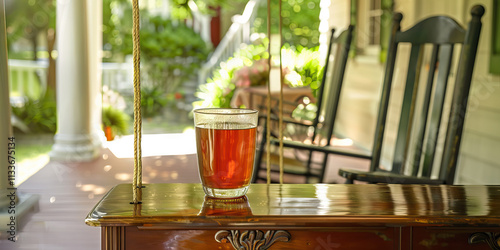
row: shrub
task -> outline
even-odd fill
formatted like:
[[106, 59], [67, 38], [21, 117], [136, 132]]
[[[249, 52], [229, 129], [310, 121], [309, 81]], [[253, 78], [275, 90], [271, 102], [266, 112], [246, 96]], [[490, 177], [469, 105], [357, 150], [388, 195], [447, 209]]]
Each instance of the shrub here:
[[17, 116], [29, 129], [33, 133], [55, 133], [57, 128], [57, 109], [55, 100], [55, 96], [51, 92], [47, 92], [43, 97], [37, 100], [32, 98], [27, 98], [26, 102], [23, 106], [19, 107], [13, 107], [12, 110], [13, 114]]
[[[200, 86], [196, 95], [200, 100], [193, 103], [193, 107], [207, 107], [226, 108], [230, 107], [230, 102], [237, 87], [246, 87], [266, 84], [268, 73], [267, 60], [269, 56], [267, 52], [267, 48], [265, 44], [255, 45], [249, 45], [237, 52], [225, 62], [221, 63], [220, 67], [214, 73], [213, 77], [208, 79], [206, 84]], [[314, 94], [320, 84], [321, 74], [321, 67], [319, 63], [319, 54], [317, 47], [310, 49], [300, 47], [298, 50], [288, 47], [282, 49], [282, 56], [283, 68], [285, 79], [284, 83], [291, 87], [297, 87], [310, 86]]]
[[[196, 72], [206, 60], [210, 49], [200, 35], [181, 21], [170, 20], [159, 16], [152, 16], [145, 10], [141, 10], [140, 48], [141, 64], [143, 71], [144, 81], [161, 88], [168, 93], [176, 92], [181, 84], [187, 80], [191, 80]], [[132, 54], [133, 50], [131, 27], [132, 27], [132, 22], [131, 18], [125, 18], [131, 16], [131, 7], [126, 0], [120, 0], [113, 3], [113, 5], [105, 8], [107, 15], [110, 16], [110, 20], [105, 22], [103, 29], [104, 48], [107, 61], [123, 61], [126, 55]], [[111, 14], [116, 12], [121, 14]]]
[[191, 29], [182, 23], [175, 23], [171, 20], [158, 17], [151, 17], [149, 22], [144, 24], [141, 29], [141, 56], [144, 62], [144, 68], [148, 76], [148, 80], [154, 85], [159, 87], [168, 93], [175, 92], [182, 83], [192, 78], [196, 71], [206, 59], [209, 51], [207, 46], [200, 36]]
[[256, 61], [269, 58], [267, 51], [267, 47], [263, 44], [259, 45], [249, 45], [235, 53], [233, 57], [229, 58], [226, 62], [221, 63], [220, 68], [215, 71], [213, 77], [208, 79], [206, 84], [200, 86], [198, 92], [194, 94], [201, 100], [193, 103], [193, 107], [213, 107], [226, 108], [230, 107], [230, 102], [236, 87], [233, 78], [235, 71], [247, 66], [251, 66], [255, 60]]
[[158, 115], [161, 111], [166, 105], [168, 100], [167, 97], [162, 90], [158, 87], [146, 87], [141, 90], [141, 108], [142, 116], [146, 118], [151, 117]]

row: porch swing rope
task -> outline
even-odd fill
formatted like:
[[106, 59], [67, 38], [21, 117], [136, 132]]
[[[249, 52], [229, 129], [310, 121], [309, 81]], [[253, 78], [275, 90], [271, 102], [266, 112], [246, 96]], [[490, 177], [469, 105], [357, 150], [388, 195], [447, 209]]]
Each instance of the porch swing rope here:
[[[267, 0], [267, 7], [267, 26], [269, 43], [268, 50], [269, 56], [268, 61], [269, 75], [267, 89], [268, 92], [267, 97], [267, 119], [266, 126], [267, 124], [266, 132], [267, 130], [266, 139], [266, 155], [267, 177], [267, 183], [270, 184], [271, 182], [271, 171], [270, 148], [270, 141], [271, 133], [270, 126], [271, 118], [270, 120], [271, 108], [271, 89], [270, 76], [272, 64], [271, 43], [271, 8], [270, 6], [271, 0]], [[278, 123], [279, 131], [279, 183], [283, 184], [284, 163], [283, 152], [283, 87], [282, 83], [283, 81], [282, 58], [281, 50], [282, 46], [282, 19], [281, 15], [282, 9], [282, 3], [283, 2], [279, 1], [279, 58], [280, 66], [279, 64], [280, 72], [280, 83], [279, 105]]]
[[271, 108], [271, 89], [270, 84], [271, 60], [271, 34], [270, 30], [271, 24], [270, 26], [271, 15], [270, 0], [267, 0], [267, 35], [269, 40], [268, 53], [269, 56], [268, 61], [268, 67], [269, 71], [267, 85], [267, 96], [266, 100], [267, 104], [266, 131], [266, 167], [266, 180], [269, 185], [271, 181], [271, 175], [270, 177], [271, 172], [270, 157], [270, 136], [271, 132], [270, 127], [271, 118], [270, 120]]
[[279, 41], [280, 47], [279, 47], [280, 77], [280, 85], [279, 108], [279, 171], [279, 180], [280, 184], [283, 184], [284, 163], [284, 159], [283, 152], [284, 154], [283, 145], [283, 108], [283, 74], [282, 55], [281, 51], [282, 47], [282, 15], [281, 17], [282, 9], [282, 1], [279, 1]]
[[141, 109], [140, 68], [140, 47], [139, 24], [139, 7], [138, 0], [132, 0], [133, 7], [133, 27], [132, 31], [133, 39], [133, 65], [134, 75], [133, 79], [134, 87], [134, 164], [133, 187], [133, 204], [137, 204], [141, 203], [142, 198], [139, 193], [142, 186], [142, 159], [141, 148], [142, 128]]

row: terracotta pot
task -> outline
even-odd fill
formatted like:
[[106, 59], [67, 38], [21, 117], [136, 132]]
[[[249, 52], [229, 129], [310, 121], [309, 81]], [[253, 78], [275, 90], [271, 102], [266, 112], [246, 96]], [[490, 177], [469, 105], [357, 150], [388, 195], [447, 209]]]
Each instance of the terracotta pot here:
[[112, 128], [109, 126], [105, 126], [104, 130], [105, 136], [108, 142], [109, 141], [115, 140], [114, 139], [115, 135], [114, 134]]

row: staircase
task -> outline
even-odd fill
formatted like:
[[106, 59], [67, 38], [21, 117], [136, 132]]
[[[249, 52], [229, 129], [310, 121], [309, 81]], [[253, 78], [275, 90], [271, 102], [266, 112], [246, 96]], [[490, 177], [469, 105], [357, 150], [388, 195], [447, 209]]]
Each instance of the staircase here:
[[250, 0], [246, 5], [242, 15], [236, 15], [232, 17], [232, 24], [227, 32], [215, 50], [207, 61], [199, 71], [197, 87], [202, 84], [206, 83], [207, 78], [211, 77], [214, 70], [221, 62], [225, 61], [232, 56], [235, 52], [239, 50], [242, 44], [250, 44], [250, 32], [257, 13], [258, 4], [260, 4], [261, 0]]

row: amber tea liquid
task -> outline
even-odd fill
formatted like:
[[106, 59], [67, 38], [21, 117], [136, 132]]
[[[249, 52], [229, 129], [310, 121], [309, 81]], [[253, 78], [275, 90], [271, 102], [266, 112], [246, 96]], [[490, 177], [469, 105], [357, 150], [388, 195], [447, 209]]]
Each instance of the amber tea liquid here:
[[250, 183], [252, 176], [256, 142], [256, 128], [250, 124], [230, 123], [212, 123], [210, 124], [200, 124], [196, 125], [196, 132], [198, 164], [200, 177], [206, 192], [213, 192], [213, 197], [218, 197], [217, 193], [221, 191], [229, 192], [233, 189], [235, 193], [227, 196], [237, 196], [240, 189], [247, 188]]

